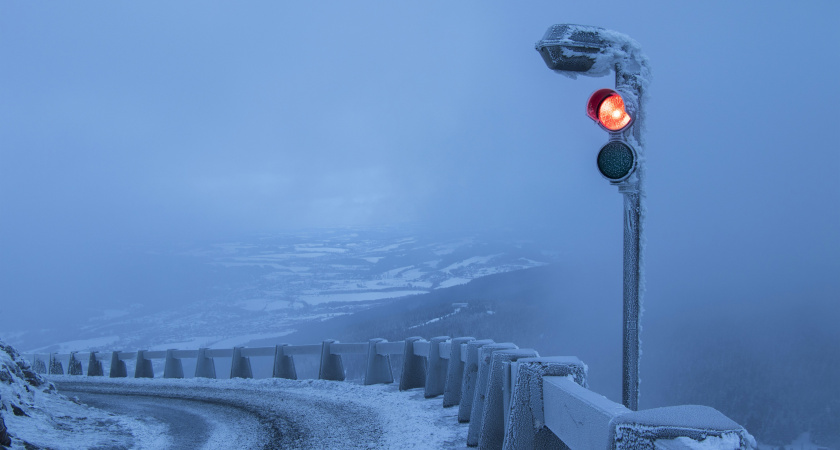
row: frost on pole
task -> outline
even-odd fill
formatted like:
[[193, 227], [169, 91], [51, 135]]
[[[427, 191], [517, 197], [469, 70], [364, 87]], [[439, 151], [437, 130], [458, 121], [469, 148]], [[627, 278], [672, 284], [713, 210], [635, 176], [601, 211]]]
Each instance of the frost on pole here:
[[599, 77], [615, 72], [615, 90], [601, 89], [593, 94], [586, 106], [586, 114], [609, 133], [609, 141], [598, 154], [597, 165], [602, 175], [619, 188], [624, 200], [623, 361], [623, 404], [631, 410], [638, 410], [638, 400], [640, 341], [640, 317], [644, 283], [643, 273], [645, 196], [644, 183], [644, 104], [650, 77], [647, 58], [643, 54], [638, 43], [624, 34], [598, 27], [569, 24], [551, 26], [535, 47], [550, 69], [573, 79], [580, 75]]

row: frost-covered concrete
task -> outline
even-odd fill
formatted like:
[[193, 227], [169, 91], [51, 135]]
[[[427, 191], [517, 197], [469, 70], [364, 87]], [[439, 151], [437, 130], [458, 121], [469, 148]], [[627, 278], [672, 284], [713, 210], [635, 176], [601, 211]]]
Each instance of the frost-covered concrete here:
[[472, 411], [472, 407], [478, 374], [479, 350], [482, 346], [494, 343], [493, 339], [482, 339], [469, 342], [467, 345], [467, 356], [464, 369], [462, 384], [461, 400], [459, 407], [458, 418], [459, 422], [469, 422]]
[[581, 386], [570, 377], [546, 376], [543, 380], [543, 399], [545, 423], [566, 445], [576, 450], [604, 450], [612, 447], [613, 419], [622, 414], [630, 412], [627, 408]]
[[61, 361], [57, 360], [54, 354], [50, 354], [49, 370], [49, 374], [54, 375], [60, 375], [64, 374], [64, 370]]
[[253, 376], [250, 358], [242, 355], [242, 347], [234, 347], [231, 365], [230, 378], [253, 378]]
[[[514, 343], [499, 343], [467, 337], [450, 340], [446, 335], [426, 341], [418, 337], [390, 343], [382, 339], [372, 339], [364, 343], [341, 343], [327, 339], [320, 344], [247, 348], [119, 352], [112, 352], [112, 375], [126, 377], [124, 360], [136, 358], [134, 393], [112, 392], [124, 398], [120, 411], [142, 411], [144, 401], [135, 402], [137, 395], [158, 395], [163, 392], [171, 405], [156, 409], [152, 402], [147, 415], [158, 417], [183, 431], [187, 419], [168, 413], [170, 407], [185, 409], [184, 416], [210, 414], [171, 400], [183, 399], [229, 405], [221, 408], [239, 408], [237, 399], [220, 400], [218, 393], [206, 398], [189, 396], [209, 378], [216, 378], [213, 357], [231, 357], [231, 378], [252, 378], [250, 356], [275, 357], [272, 379], [297, 377], [292, 355], [320, 355], [319, 377], [321, 381], [344, 381], [345, 375], [341, 354], [356, 354], [368, 356], [363, 385], [392, 384], [393, 376], [389, 355], [402, 353], [405, 357], [399, 392], [411, 391], [428, 399], [442, 394], [455, 396], [455, 386], [460, 386], [459, 410], [445, 413], [463, 423], [462, 412], [467, 411], [468, 425], [463, 425], [466, 445], [487, 449], [564, 448], [568, 445], [576, 450], [708, 448], [718, 450], [746, 450], [754, 446], [754, 441], [744, 429], [711, 408], [689, 406], [631, 413], [628, 409], [586, 389], [587, 366], [575, 357], [539, 357], [534, 349], [518, 349]], [[164, 378], [184, 378], [180, 358], [197, 358], [196, 377], [188, 381], [190, 394], [173, 393], [164, 380], [150, 380], [144, 385], [141, 378], [153, 378], [150, 359], [164, 359]], [[59, 358], [67, 358], [71, 373], [81, 374], [81, 365], [72, 353], [64, 355], [50, 354], [51, 366], [60, 366]], [[71, 381], [82, 377], [68, 375], [62, 381], [78, 392], [98, 394], [79, 387]], [[293, 447], [292, 441], [276, 440], [282, 433], [264, 430], [260, 432], [278, 435], [267, 441]], [[289, 422], [288, 414], [274, 417], [271, 421]], [[252, 408], [252, 418], [253, 414], [263, 418], [262, 408]], [[179, 442], [184, 441], [183, 433], [176, 433], [172, 438]], [[319, 429], [307, 432], [320, 436], [326, 432]], [[98, 397], [91, 401], [110, 402]], [[99, 361], [92, 352], [91, 361]]]
[[430, 341], [429, 355], [427, 359], [426, 379], [424, 395], [428, 398], [436, 397], [444, 393], [449, 360], [443, 358], [440, 351], [440, 344], [449, 340], [449, 336], [439, 336], [431, 339]]
[[184, 374], [183, 365], [181, 359], [174, 357], [174, 350], [171, 349], [166, 351], [165, 363], [164, 372], [164, 378], [184, 378]]
[[71, 353], [68, 361], [68, 375], [82, 375], [83, 373], [81, 362], [76, 357], [76, 352]]
[[208, 378], [216, 378], [215, 363], [212, 357], [207, 356], [208, 348], [198, 348], [198, 355], [196, 361], [195, 377]]
[[154, 378], [154, 372], [151, 360], [145, 357], [144, 352], [145, 354], [146, 350], [137, 350], [136, 360], [134, 378]]
[[87, 376], [104, 376], [104, 372], [103, 370], [102, 363], [97, 356], [97, 352], [90, 352], [88, 364]]
[[443, 407], [450, 407], [458, 405], [461, 400], [461, 390], [465, 363], [461, 358], [462, 345], [475, 340], [475, 337], [461, 337], [452, 339], [451, 343], [450, 350], [446, 387], [444, 394], [443, 403]]
[[394, 379], [391, 367], [390, 355], [382, 355], [377, 352], [377, 343], [384, 342], [388, 342], [384, 339], [376, 338], [370, 340], [367, 357], [367, 363], [364, 380], [365, 385], [385, 383], [393, 383]]
[[285, 344], [280, 344], [275, 347], [275, 356], [272, 374], [272, 377], [277, 378], [282, 378], [296, 380], [297, 378], [297, 374], [293, 356], [285, 354], [285, 347], [289, 346]]
[[319, 373], [319, 379], [323, 380], [344, 381], [346, 375], [341, 355], [332, 354], [330, 348], [333, 343], [338, 343], [334, 340], [325, 340], [322, 342], [321, 359]]
[[616, 417], [613, 421], [612, 439], [614, 444], [611, 448], [615, 450], [653, 450], [658, 440], [667, 441], [679, 439], [679, 443], [689, 448], [721, 450], [747, 450], [756, 448], [756, 441], [744, 428], [715, 409], [707, 406], [691, 405], [682, 405], [627, 413]]
[[587, 367], [577, 357], [542, 357], [521, 359], [513, 363], [512, 370], [515, 374], [515, 385], [511, 401], [509, 422], [505, 431], [503, 449], [512, 450], [529, 448], [552, 449], [564, 449], [564, 445], [554, 433], [546, 427], [543, 409], [543, 376], [571, 376], [577, 384], [586, 387]]
[[497, 351], [518, 348], [514, 343], [495, 343], [484, 345], [479, 349], [478, 372], [474, 394], [467, 442], [467, 446], [477, 446], [483, 421], [483, 416], [485, 401], [488, 393], [490, 369], [492, 354]]
[[406, 390], [416, 388], [424, 387], [426, 378], [426, 359], [415, 354], [414, 349], [414, 343], [421, 340], [421, 337], [415, 336], [405, 339], [405, 343], [403, 365], [399, 388], [401, 390]]
[[510, 367], [510, 363], [519, 359], [539, 356], [538, 352], [532, 349], [514, 349], [512, 350], [501, 350], [493, 353], [486, 399], [482, 416], [478, 444], [481, 449], [501, 449], [503, 445], [505, 424], [505, 406], [504, 395], [506, 390], [504, 385], [505, 373]]
[[126, 363], [119, 358], [119, 351], [113, 351], [111, 357], [109, 373], [109, 378], [122, 378], [127, 377], [127, 370]]

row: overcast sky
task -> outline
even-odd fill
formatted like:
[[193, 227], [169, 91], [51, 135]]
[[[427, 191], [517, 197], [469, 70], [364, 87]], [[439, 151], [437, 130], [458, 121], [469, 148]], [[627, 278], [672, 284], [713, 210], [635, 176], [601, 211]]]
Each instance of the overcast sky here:
[[93, 262], [114, 245], [155, 245], [199, 238], [223, 240], [248, 232], [331, 226], [410, 225], [426, 229], [503, 229], [540, 239], [563, 250], [565, 257], [620, 267], [622, 197], [595, 170], [595, 155], [608, 136], [584, 116], [584, 104], [593, 90], [614, 85], [611, 77], [571, 80], [548, 71], [533, 45], [553, 23], [592, 24], [620, 31], [636, 39], [650, 58], [653, 76], [648, 114], [648, 293], [650, 301], [668, 302], [688, 292], [712, 296], [733, 292], [837, 297], [840, 268], [840, 159], [835, 112], [840, 101], [838, 50], [840, 5], [837, 1], [667, 2], [318, 2], [87, 2], [4, 2], [0, 7], [0, 259], [4, 302], [56, 302], [32, 288], [64, 273], [97, 270]]

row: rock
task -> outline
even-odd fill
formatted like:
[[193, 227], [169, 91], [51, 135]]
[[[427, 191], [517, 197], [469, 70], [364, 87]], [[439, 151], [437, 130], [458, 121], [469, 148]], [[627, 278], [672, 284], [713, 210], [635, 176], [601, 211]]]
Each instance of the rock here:
[[0, 418], [0, 445], [5, 446], [11, 446], [11, 439], [7, 432], [6, 425], [1, 415]]
[[19, 406], [13, 403], [10, 405], [15, 416], [28, 416]]

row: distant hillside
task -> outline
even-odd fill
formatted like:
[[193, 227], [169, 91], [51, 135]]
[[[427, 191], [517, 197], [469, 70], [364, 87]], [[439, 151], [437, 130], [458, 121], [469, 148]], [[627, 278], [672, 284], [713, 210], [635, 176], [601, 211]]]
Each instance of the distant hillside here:
[[[787, 445], [804, 432], [810, 432], [814, 442], [832, 448], [840, 448], [840, 343], [840, 329], [832, 324], [832, 310], [813, 310], [794, 305], [754, 311], [746, 306], [724, 309], [712, 304], [708, 309], [673, 316], [658, 310], [642, 316], [641, 408], [683, 404], [701, 404], [714, 407], [746, 427], [764, 444]], [[576, 355], [589, 366], [590, 388], [618, 402], [621, 397], [621, 326], [622, 304], [620, 280], [602, 280], [599, 268], [560, 264], [547, 266], [479, 278], [467, 284], [389, 303], [350, 315], [320, 322], [287, 337], [290, 343], [312, 343], [328, 337], [352, 343], [375, 337], [396, 340], [415, 335], [429, 338], [440, 335], [492, 338], [498, 342], [508, 341], [538, 350], [543, 356]], [[466, 307], [452, 306], [464, 302]]]

